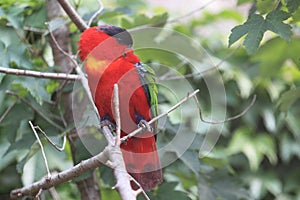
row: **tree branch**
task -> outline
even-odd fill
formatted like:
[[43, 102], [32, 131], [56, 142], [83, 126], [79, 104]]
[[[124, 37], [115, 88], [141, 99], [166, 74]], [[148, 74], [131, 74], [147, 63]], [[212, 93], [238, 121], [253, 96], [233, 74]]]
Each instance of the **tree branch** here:
[[18, 189], [12, 190], [10, 194], [11, 199], [16, 199], [27, 195], [34, 196], [38, 193], [40, 189], [46, 190], [52, 187], [68, 181], [72, 179], [81, 175], [89, 170], [94, 169], [98, 167], [102, 164], [107, 162], [108, 158], [108, 153], [113, 147], [109, 144], [102, 152], [93, 157], [86, 160], [81, 161], [81, 162], [73, 167], [62, 172], [56, 174], [52, 174], [49, 178], [45, 177], [39, 181], [36, 182], [28, 186]]
[[73, 7], [72, 7], [68, 1], [69, 0], [57, 0], [61, 6], [73, 22], [78, 28], [82, 33], [86, 28], [87, 30], [88, 26], [77, 13]]
[[121, 133], [121, 121], [120, 116], [119, 101], [119, 97], [118, 84], [114, 84], [114, 92], [113, 96], [114, 110], [116, 125], [116, 135], [115, 144], [116, 146], [120, 146], [121, 142], [120, 143]]
[[35, 129], [35, 125], [34, 127], [31, 121], [29, 121], [30, 126], [32, 130], [33, 131], [36, 138], [41, 149], [42, 154], [44, 161], [47, 172], [48, 177], [46, 178], [50, 178], [51, 176], [51, 174], [49, 168], [48, 163], [44, 150], [42, 143], [40, 140], [38, 135]]
[[70, 80], [74, 81], [75, 80], [79, 80], [80, 77], [78, 75], [74, 74], [60, 73], [56, 73], [44, 72], [28, 70], [18, 69], [14, 69], [10, 68], [0, 67], [0, 73], [10, 74], [17, 75], [27, 76], [41, 78], [45, 78], [61, 80]]
[[200, 106], [200, 104], [197, 98], [195, 96], [194, 99], [198, 108], [201, 121], [209, 124], [220, 124], [228, 122], [239, 118], [246, 114], [248, 111], [254, 104], [256, 100], [256, 95], [254, 95], [250, 104], [240, 113], [232, 117], [226, 118], [225, 120], [217, 121], [209, 121], [204, 119], [202, 114], [202, 110]]

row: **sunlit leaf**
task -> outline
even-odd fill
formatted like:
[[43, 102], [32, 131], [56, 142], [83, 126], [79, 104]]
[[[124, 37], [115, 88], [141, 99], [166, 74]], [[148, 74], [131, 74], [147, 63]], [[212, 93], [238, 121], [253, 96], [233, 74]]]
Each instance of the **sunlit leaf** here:
[[265, 14], [272, 11], [276, 5], [277, 2], [273, 0], [257, 0], [256, 2], [256, 6], [257, 10], [261, 13], [259, 14]]
[[297, 87], [297, 88], [284, 92], [281, 96], [278, 102], [279, 109], [284, 112], [287, 112], [291, 107], [300, 97], [300, 87]]
[[251, 15], [244, 24], [235, 27], [231, 30], [231, 34], [229, 38], [229, 47], [243, 36], [246, 35], [245, 39], [243, 43], [249, 53], [252, 54], [257, 50], [265, 32], [268, 30], [278, 34], [281, 37], [287, 41], [289, 41], [292, 34], [291, 26], [282, 22], [291, 16], [287, 13], [282, 11], [272, 11], [265, 18], [260, 15], [256, 14]]
[[276, 164], [277, 160], [275, 145], [273, 140], [269, 135], [265, 134], [259, 134], [255, 136], [251, 131], [250, 129], [245, 128], [241, 128], [235, 132], [233, 137], [230, 142], [229, 146], [227, 150], [229, 154], [244, 153], [248, 160], [249, 160], [250, 168], [255, 171], [257, 170], [264, 156], [266, 156], [272, 164]]

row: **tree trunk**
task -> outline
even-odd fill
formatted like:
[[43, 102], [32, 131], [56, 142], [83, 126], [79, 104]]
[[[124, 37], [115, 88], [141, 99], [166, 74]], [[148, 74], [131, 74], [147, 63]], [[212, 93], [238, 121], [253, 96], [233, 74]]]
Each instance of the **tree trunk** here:
[[[81, 200], [101, 200], [100, 192], [96, 172], [94, 171], [93, 175], [88, 178], [78, 182], [76, 182], [78, 188], [81, 194]], [[72, 72], [74, 68], [72, 63], [70, 59], [63, 54], [57, 47], [54, 41], [50, 37], [50, 43], [52, 50], [55, 63], [56, 66], [60, 66], [60, 72], [67, 73]], [[54, 37], [55, 37], [57, 42], [62, 49], [66, 52], [71, 54], [71, 45], [69, 35], [69, 28], [67, 24], [61, 26], [53, 32]], [[66, 93], [64, 92], [61, 97], [62, 104], [64, 108], [64, 113], [65, 113], [64, 117], [67, 124], [73, 123], [72, 102], [72, 96], [71, 92]], [[58, 0], [47, 0], [46, 2], [49, 21], [58, 18], [66, 16], [64, 11], [61, 8], [57, 1]], [[73, 136], [78, 134], [75, 129], [67, 135], [73, 135], [72, 137], [68, 137], [70, 143], [72, 155], [73, 160], [74, 164], [81, 161], [76, 160], [76, 147], [73, 145], [77, 137]]]

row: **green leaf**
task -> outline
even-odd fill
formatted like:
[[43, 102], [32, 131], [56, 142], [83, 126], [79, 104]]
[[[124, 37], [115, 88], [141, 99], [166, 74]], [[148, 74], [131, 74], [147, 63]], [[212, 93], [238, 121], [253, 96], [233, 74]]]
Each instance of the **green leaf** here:
[[101, 196], [103, 200], [108, 199], [116, 200], [120, 200], [121, 199], [119, 193], [117, 191], [110, 188], [103, 188], [102, 186], [101, 191]]
[[273, 11], [267, 15], [265, 19], [260, 15], [256, 14], [251, 15], [245, 23], [241, 25], [235, 27], [231, 30], [231, 34], [229, 38], [229, 47], [243, 36], [246, 35], [245, 39], [243, 43], [248, 53], [253, 54], [257, 50], [265, 32], [269, 30], [277, 34], [288, 42], [292, 34], [291, 26], [282, 22], [287, 19], [290, 15], [283, 11]]
[[47, 21], [47, 17], [46, 8], [47, 7], [43, 6], [37, 10], [33, 11], [33, 13], [27, 17], [25, 18], [24, 25], [26, 25], [32, 27], [44, 28], [45, 26], [45, 22]]
[[290, 17], [290, 14], [286, 12], [282, 11], [273, 11], [266, 16], [266, 28], [271, 31], [277, 34], [282, 38], [288, 42], [289, 42], [292, 35], [292, 30], [291, 32], [292, 27], [289, 25], [282, 22]]
[[1, 37], [0, 38], [0, 66], [5, 67], [9, 67], [9, 64], [14, 63], [19, 66], [25, 67], [26, 68], [30, 68], [31, 64], [31, 63], [27, 57], [26, 52], [27, 54], [27, 46], [23, 44], [16, 32], [16, 31], [11, 28], [9, 28], [1, 27], [0, 32]]
[[228, 165], [228, 161], [226, 155], [220, 152], [214, 151], [211, 152], [203, 157], [200, 153], [200, 156], [199, 156], [203, 162], [207, 164], [216, 168], [221, 168], [227, 165]]
[[57, 18], [53, 20], [51, 20], [48, 24], [50, 33], [51, 32], [52, 32], [54, 31], [63, 25], [65, 25], [67, 22], [68, 24], [67, 20], [61, 18]]
[[247, 33], [246, 39], [245, 37], [244, 45], [249, 53], [254, 53], [258, 47], [265, 31], [266, 31], [264, 18], [260, 15], [256, 14], [252, 14], [248, 19], [243, 25], [240, 25], [235, 27], [231, 30], [231, 34], [229, 38], [229, 46], [230, 46]]
[[158, 188], [154, 195], [153, 194], [149, 194], [149, 198], [152, 200], [163, 200], [167, 199], [178, 200], [190, 200], [190, 199], [186, 193], [181, 191], [176, 190], [175, 188], [178, 183], [174, 182], [169, 182], [171, 183], [163, 182]]
[[22, 23], [24, 19], [24, 18], [21, 13], [23, 12], [25, 7], [23, 6], [12, 6], [7, 9], [6, 16], [7, 19], [15, 29], [20, 29], [22, 27]]
[[13, 84], [19, 84], [30, 92], [30, 93], [36, 100], [39, 104], [41, 104], [45, 101], [50, 101], [50, 95], [46, 90], [47, 82], [48, 84], [49, 80], [43, 79], [38, 79], [30, 77], [21, 77], [13, 81]]
[[300, 1], [298, 0], [286, 0], [287, 4], [287, 7], [290, 13], [292, 13], [296, 11], [299, 7], [300, 5]]
[[272, 11], [276, 5], [277, 1], [271, 0], [257, 0], [256, 3], [256, 7], [260, 14], [265, 14]]
[[248, 193], [245, 189], [243, 189], [240, 182], [236, 179], [231, 176], [223, 169], [221, 170], [217, 170], [213, 171], [205, 176], [205, 179], [201, 178], [199, 179], [198, 184], [199, 199], [218, 200], [230, 200], [251, 199]]
[[167, 12], [161, 14], [157, 15], [156, 15], [150, 19], [150, 23], [155, 26], [158, 27], [163, 26], [166, 22], [167, 21], [169, 16]]
[[4, 156], [8, 154], [10, 152], [14, 150], [29, 150], [31, 146], [36, 140], [36, 139], [33, 133], [29, 132], [31, 133], [25, 134], [24, 134], [22, 138], [15, 142], [11, 144], [7, 150], [4, 154]]
[[[300, 39], [298, 38], [292, 38], [289, 44], [282, 40], [278, 37], [275, 38], [268, 41], [263, 45], [261, 47], [255, 54], [252, 59], [254, 62], [258, 62], [259, 64], [261, 78], [262, 77], [264, 78], [271, 77], [281, 74], [281, 70], [280, 69], [287, 60], [293, 61], [295, 65], [299, 65], [299, 59], [300, 43]], [[274, 51], [276, 51], [276, 56], [274, 56]]]
[[291, 22], [296, 23], [300, 21], [300, 7], [298, 7], [298, 9], [294, 12], [292, 16], [293, 20], [293, 21]]
[[297, 88], [284, 92], [281, 96], [278, 102], [279, 109], [283, 112], [287, 112], [291, 107], [300, 97], [300, 87], [297, 87]]
[[294, 156], [298, 156], [296, 157], [300, 158], [300, 146], [298, 141], [291, 137], [286, 133], [284, 133], [280, 139], [280, 156], [283, 161], [283, 162], [288, 163], [293, 157]]
[[243, 152], [249, 161], [250, 166], [251, 170], [255, 171], [258, 170], [260, 164], [263, 159], [264, 155], [268, 158], [271, 164], [276, 164], [277, 160], [276, 153], [275, 144], [271, 136], [270, 136], [266, 134], [262, 134], [254, 135], [250, 129], [248, 128], [240, 128], [234, 133], [233, 137], [230, 142], [227, 152], [230, 154], [234, 154], [238, 153]]
[[1, 133], [5, 133], [8, 140], [11, 143], [15, 142], [17, 135], [21, 136], [26, 133], [27, 129], [24, 128], [24, 124], [28, 123], [28, 121], [33, 119], [33, 112], [29, 107], [24, 105], [25, 104], [18, 103], [13, 107], [1, 123], [0, 127], [0, 131]]

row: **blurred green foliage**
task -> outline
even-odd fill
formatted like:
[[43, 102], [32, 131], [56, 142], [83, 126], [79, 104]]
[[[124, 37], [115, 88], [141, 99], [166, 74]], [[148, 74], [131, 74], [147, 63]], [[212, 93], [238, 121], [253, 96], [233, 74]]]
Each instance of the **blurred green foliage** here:
[[[215, 146], [208, 155], [202, 148], [206, 137], [216, 135], [218, 126], [201, 122], [199, 126], [195, 126], [199, 118], [193, 101], [186, 105], [180, 119], [178, 113], [171, 114], [158, 138], [158, 145], [163, 146], [175, 138], [179, 127], [189, 136], [193, 136], [193, 142], [183, 154], [178, 150], [180, 143], [162, 155], [163, 159], [177, 160], [163, 169], [165, 182], [148, 194], [153, 199], [226, 199], [258, 199], [265, 200], [270, 199], [285, 200], [300, 199], [299, 187], [300, 183], [300, 100], [300, 54], [299, 33], [300, 5], [299, 0], [256, 0], [238, 0], [233, 7], [221, 9], [217, 12], [213, 12], [208, 9], [195, 16], [169, 23], [173, 16], [178, 15], [167, 8], [150, 9], [146, 1], [115, 0], [104, 2], [105, 8], [99, 17], [93, 21], [93, 25], [108, 23], [130, 29], [141, 27], [166, 27], [191, 39], [182, 44], [174, 43], [174, 47], [183, 47], [182, 55], [166, 51], [151, 49], [140, 49], [136, 51], [143, 61], [154, 67], [160, 80], [170, 79], [170, 84], [181, 90], [181, 95], [186, 96], [187, 92], [179, 80], [171, 80], [174, 75], [188, 75], [187, 82], [195, 89], [200, 88], [199, 101], [205, 118], [211, 114], [213, 120], [224, 114], [222, 110], [213, 111], [212, 97], [227, 108], [226, 117], [237, 115], [248, 105], [252, 96], [257, 95], [257, 101], [246, 114], [233, 121], [226, 122]], [[1, 185], [0, 198], [5, 199], [11, 189], [36, 181], [45, 175], [45, 167], [40, 163], [41, 157], [40, 150], [28, 125], [29, 119], [43, 129], [52, 139], [61, 145], [64, 132], [69, 130], [73, 125], [64, 126], [61, 116], [65, 111], [62, 102], [53, 98], [57, 92], [69, 92], [73, 85], [68, 83], [63, 90], [59, 81], [0, 74], [0, 181]], [[60, 66], [53, 66], [53, 60], [48, 42], [49, 36], [45, 24], [47, 20], [45, 1], [21, 0], [3, 0], [0, 4], [0, 67], [27, 69], [40, 71], [55, 72]], [[58, 153], [43, 140], [51, 170], [62, 171], [72, 166], [69, 144], [64, 152]], [[101, 166], [99, 170], [100, 187], [103, 199], [119, 199], [117, 192], [110, 189], [114, 182], [111, 170]], [[219, 94], [210, 93], [206, 80], [213, 74], [220, 74], [226, 91], [226, 100]], [[75, 1], [71, 1], [85, 20], [89, 19], [96, 10], [96, 1]], [[62, 199], [79, 199], [78, 191], [74, 183], [64, 183], [56, 188]], [[53, 30], [66, 23], [70, 23], [73, 51], [76, 52], [77, 41], [80, 33], [67, 18], [50, 22]], [[160, 87], [159, 102], [162, 111], [177, 102]], [[213, 67], [220, 62], [219, 68], [198, 74], [197, 67]], [[173, 36], [162, 31], [158, 40], [162, 43]], [[188, 55], [200, 61], [196, 66], [189, 62], [180, 63], [185, 60]], [[165, 65], [177, 72], [165, 77], [167, 72], [160, 65]], [[91, 156], [83, 149], [82, 154], [76, 156], [82, 159]], [[200, 44], [205, 51], [199, 55], [195, 43]], [[249, 13], [240, 12], [236, 9], [246, 5]], [[229, 21], [232, 27], [217, 26]], [[49, 192], [44, 192], [45, 197], [50, 198]], [[228, 27], [232, 34], [225, 34]]]

